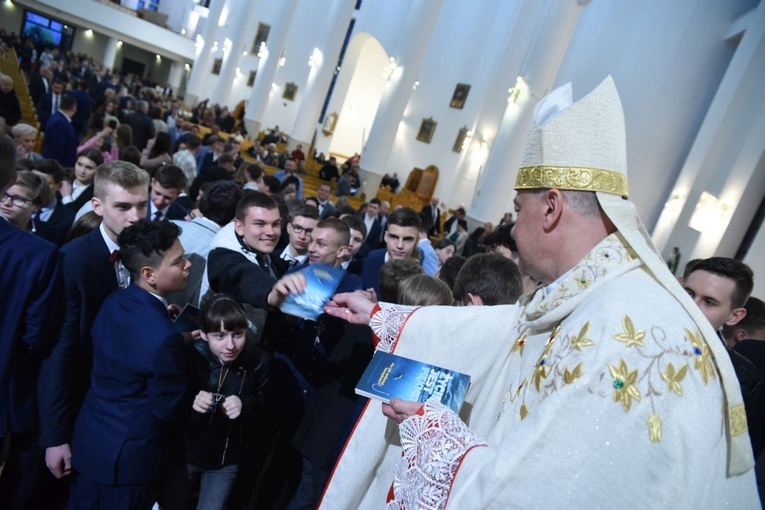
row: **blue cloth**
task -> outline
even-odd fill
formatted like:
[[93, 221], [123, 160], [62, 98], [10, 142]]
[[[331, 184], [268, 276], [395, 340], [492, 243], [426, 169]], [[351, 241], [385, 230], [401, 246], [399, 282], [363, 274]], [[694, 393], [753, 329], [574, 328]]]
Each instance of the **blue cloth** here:
[[378, 298], [380, 298], [379, 275], [380, 270], [385, 262], [385, 257], [387, 252], [387, 248], [381, 248], [370, 252], [366, 258], [362, 260], [362, 264], [361, 276], [364, 289], [373, 288]]
[[62, 166], [71, 168], [75, 165], [78, 143], [78, 139], [76, 131], [66, 116], [59, 111], [50, 117], [47, 123], [45, 130], [44, 142], [42, 154], [44, 158], [53, 159], [57, 160]]
[[427, 275], [434, 276], [438, 270], [439, 266], [439, 260], [437, 255], [429, 240], [427, 239], [423, 239], [419, 241], [418, 246], [422, 254], [422, 265]]
[[167, 449], [173, 425], [178, 419], [185, 405], [186, 377], [184, 366], [184, 340], [168, 317], [164, 304], [149, 292], [134, 284], [125, 289], [112, 293], [103, 304], [93, 326], [93, 367], [91, 373], [91, 385], [75, 425], [72, 441], [72, 465], [81, 475], [105, 485], [136, 485], [149, 483], [159, 478], [166, 463]]
[[29, 233], [16, 228], [0, 216], [0, 321], [0, 439], [10, 433], [20, 433], [35, 430], [38, 426], [38, 417], [36, 392], [40, 361], [51, 345], [59, 324], [57, 313], [61, 309], [60, 280], [58, 274], [57, 249], [55, 245]]

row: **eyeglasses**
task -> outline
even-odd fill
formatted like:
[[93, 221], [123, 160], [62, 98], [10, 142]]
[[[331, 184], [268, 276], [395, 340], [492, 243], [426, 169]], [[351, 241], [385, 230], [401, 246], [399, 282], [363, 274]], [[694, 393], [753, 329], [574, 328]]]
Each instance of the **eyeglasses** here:
[[10, 198], [12, 205], [19, 207], [23, 207], [29, 204], [33, 203], [33, 201], [21, 196], [15, 195], [9, 195], [8, 193], [4, 193], [1, 202], [5, 202]]
[[292, 229], [295, 234], [299, 235], [305, 232], [309, 237], [312, 233], [314, 229], [312, 228], [305, 228], [299, 225], [290, 222]]

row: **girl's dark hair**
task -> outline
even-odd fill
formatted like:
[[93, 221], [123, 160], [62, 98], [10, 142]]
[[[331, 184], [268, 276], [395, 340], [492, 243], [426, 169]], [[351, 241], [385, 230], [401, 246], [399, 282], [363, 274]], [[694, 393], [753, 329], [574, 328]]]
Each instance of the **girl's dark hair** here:
[[246, 329], [248, 325], [248, 320], [243, 306], [230, 296], [223, 294], [217, 294], [206, 298], [202, 306], [200, 313], [200, 327], [203, 332], [208, 333], [221, 331], [221, 324], [223, 330], [232, 331]]
[[80, 157], [84, 157], [91, 160], [97, 167], [104, 163], [103, 155], [100, 150], [93, 148], [85, 148], [76, 155], [76, 159], [79, 159]]

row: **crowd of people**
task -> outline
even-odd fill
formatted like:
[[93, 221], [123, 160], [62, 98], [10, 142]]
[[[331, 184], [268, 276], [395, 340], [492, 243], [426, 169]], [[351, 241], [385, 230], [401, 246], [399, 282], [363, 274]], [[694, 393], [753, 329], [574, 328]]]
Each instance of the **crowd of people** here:
[[[304, 147], [277, 151], [285, 135], [275, 126], [242, 160], [243, 129], [226, 109], [199, 104], [189, 120], [168, 90], [102, 70], [89, 59], [57, 53], [20, 39], [18, 48], [45, 135], [42, 154], [34, 153], [35, 127], [16, 122], [0, 142], [0, 280], [4, 289], [0, 314], [0, 435], [5, 456], [0, 479], [0, 499], [11, 508], [205, 508], [469, 508], [549, 506], [602, 507], [619, 502], [640, 507], [669, 502], [681, 507], [760, 506], [753, 466], [765, 447], [765, 393], [759, 392], [765, 365], [765, 309], [752, 294], [754, 274], [742, 261], [719, 257], [690, 261], [678, 280], [656, 254], [627, 198], [623, 116], [614, 85], [608, 79], [573, 108], [545, 100], [537, 111], [516, 188], [515, 213], [469, 231], [466, 209], [460, 207], [445, 222], [438, 197], [418, 211], [372, 198], [357, 211], [346, 199], [360, 188], [358, 157], [339, 167], [334, 157], [324, 163], [315, 197], [306, 190]], [[355, 396], [354, 387], [376, 349], [394, 352], [471, 374], [472, 384], [460, 415], [432, 400], [424, 404], [395, 399], [385, 405]], [[304, 270], [314, 264], [345, 270], [335, 295], [315, 321], [281, 312], [283, 300], [306, 290]], [[599, 169], [609, 186], [584, 188], [576, 178], [552, 188], [534, 169], [565, 173], [571, 164]], [[193, 328], [179, 327], [191, 304], [199, 308]], [[399, 184], [395, 174], [384, 183], [395, 191]], [[209, 126], [210, 134], [200, 138], [197, 125]], [[263, 164], [280, 168], [268, 176]], [[573, 132], [588, 143], [572, 143]]]

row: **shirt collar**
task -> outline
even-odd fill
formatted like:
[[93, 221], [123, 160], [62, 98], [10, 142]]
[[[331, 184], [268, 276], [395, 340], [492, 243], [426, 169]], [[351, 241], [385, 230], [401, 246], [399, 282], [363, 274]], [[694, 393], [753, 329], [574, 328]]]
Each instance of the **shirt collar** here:
[[119, 250], [119, 246], [113, 241], [109, 237], [105, 231], [105, 227], [102, 221], [99, 227], [100, 232], [104, 241], [105, 241], [107, 247], [110, 254], [116, 250]]

